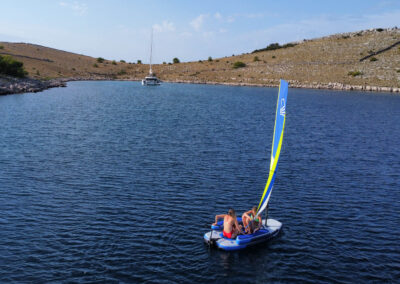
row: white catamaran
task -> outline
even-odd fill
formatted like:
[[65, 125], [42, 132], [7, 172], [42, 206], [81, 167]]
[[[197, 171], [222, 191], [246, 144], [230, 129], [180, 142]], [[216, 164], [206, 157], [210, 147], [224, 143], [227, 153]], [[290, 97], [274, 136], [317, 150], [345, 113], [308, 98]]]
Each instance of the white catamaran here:
[[145, 77], [146, 78], [142, 80], [142, 85], [145, 86], [155, 86], [160, 85], [160, 81], [161, 82], [152, 71], [152, 54], [153, 36], [153, 30], [152, 28], [151, 34], [151, 38], [150, 55], [150, 66], [149, 75]]
[[[223, 236], [223, 221], [217, 222], [217, 225], [211, 225], [211, 231], [204, 234], [204, 239], [207, 243], [215, 245], [219, 248], [225, 250], [238, 250], [269, 240], [278, 235], [282, 227], [282, 223], [274, 219], [270, 219], [266, 216], [262, 223], [261, 229], [251, 234], [239, 235], [234, 239], [229, 239]], [[276, 171], [278, 164], [283, 138], [286, 114], [286, 104], [288, 89], [288, 83], [281, 79], [280, 84], [276, 110], [275, 123], [270, 163], [269, 174], [267, 182], [262, 196], [258, 206], [256, 216], [259, 216], [267, 207], [271, 194], [276, 175]], [[239, 223], [243, 222], [241, 218], [237, 218]]]

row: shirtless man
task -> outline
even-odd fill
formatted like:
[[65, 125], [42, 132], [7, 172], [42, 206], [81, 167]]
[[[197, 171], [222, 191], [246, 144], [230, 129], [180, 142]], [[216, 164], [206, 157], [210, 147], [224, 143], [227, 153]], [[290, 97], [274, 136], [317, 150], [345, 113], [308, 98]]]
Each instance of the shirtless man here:
[[230, 239], [234, 239], [240, 232], [240, 228], [238, 223], [237, 220], [235, 211], [233, 209], [229, 209], [228, 214], [224, 214], [216, 215], [215, 218], [215, 223], [212, 225], [217, 225], [218, 220], [222, 218], [224, 218], [224, 223], [223, 236]]
[[261, 228], [262, 220], [262, 219], [259, 215], [256, 219], [255, 217], [257, 213], [257, 206], [252, 206], [254, 207], [250, 210], [244, 213], [243, 212], [242, 219], [245, 230], [247, 234], [253, 233]]

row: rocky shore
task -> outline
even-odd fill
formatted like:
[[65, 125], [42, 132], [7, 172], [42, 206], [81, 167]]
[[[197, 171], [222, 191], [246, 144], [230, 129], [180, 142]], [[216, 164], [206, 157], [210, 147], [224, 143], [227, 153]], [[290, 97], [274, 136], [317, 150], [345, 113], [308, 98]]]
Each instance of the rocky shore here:
[[[288, 80], [289, 84], [291, 88], [317, 89], [339, 90], [346, 91], [362, 91], [381, 92], [385, 92], [400, 93], [400, 88], [392, 87], [371, 86], [363, 85], [351, 85], [339, 83], [322, 83], [314, 82], [310, 84], [308, 83], [303, 83], [296, 81], [292, 80]], [[198, 81], [175, 80], [171, 81], [165, 81], [163, 82], [178, 83], [203, 84], [221, 85], [234, 86], [242, 86], [265, 87], [278, 87], [277, 83], [256, 84], [248, 83], [242, 83], [222, 82]]]
[[14, 94], [30, 92], [39, 92], [49, 88], [58, 87], [66, 87], [67, 79], [60, 79], [42, 80], [38, 80], [30, 78], [17, 78], [8, 76], [0, 75], [0, 95]]

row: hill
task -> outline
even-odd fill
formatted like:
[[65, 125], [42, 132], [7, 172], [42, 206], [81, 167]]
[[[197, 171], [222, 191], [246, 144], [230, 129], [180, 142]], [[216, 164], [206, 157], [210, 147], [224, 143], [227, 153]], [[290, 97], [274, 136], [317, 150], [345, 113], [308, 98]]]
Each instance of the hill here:
[[[269, 48], [262, 48], [252, 53], [201, 61], [171, 64], [157, 64], [152, 67], [161, 80], [175, 82], [211, 83], [266, 86], [277, 85], [280, 78], [285, 78], [295, 87], [378, 90], [391, 91], [399, 91], [400, 85], [400, 30], [396, 28], [390, 29], [375, 29], [349, 33], [338, 34], [289, 44], [283, 47], [274, 45]], [[148, 73], [148, 65], [142, 64], [136, 64], [106, 60], [100, 62], [95, 58], [31, 44], [0, 42], [0, 55], [10, 55], [16, 59], [22, 61], [30, 77], [38, 79], [65, 78], [76, 80], [87, 79], [107, 79], [140, 80]], [[235, 62], [243, 62], [244, 67], [234, 68]]]

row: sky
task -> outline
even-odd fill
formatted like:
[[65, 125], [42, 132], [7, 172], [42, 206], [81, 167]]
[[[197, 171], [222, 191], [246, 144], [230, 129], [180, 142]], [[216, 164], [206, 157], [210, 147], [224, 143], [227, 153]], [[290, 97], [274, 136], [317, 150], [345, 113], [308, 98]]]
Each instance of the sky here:
[[139, 58], [144, 64], [149, 62], [151, 28], [154, 30], [153, 49], [153, 63], [171, 62], [174, 57], [178, 57], [181, 61], [196, 61], [210, 57], [215, 58], [250, 52], [276, 42], [285, 43], [324, 36], [332, 34], [374, 28], [400, 27], [400, 0], [336, 0], [332, 1], [286, 0], [273, 1], [267, 0], [226, 1], [210, 0], [191, 1], [165, 0], [140, 1], [132, 0], [77, 0], [42, 0], [38, 1], [8, 0], [0, 0], [1, 13], [0, 22], [0, 41], [23, 42], [33, 43], [76, 53], [113, 60], [124, 60], [135, 63]]

